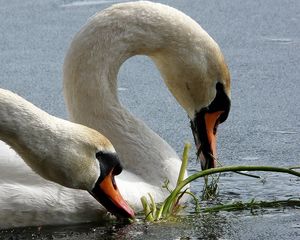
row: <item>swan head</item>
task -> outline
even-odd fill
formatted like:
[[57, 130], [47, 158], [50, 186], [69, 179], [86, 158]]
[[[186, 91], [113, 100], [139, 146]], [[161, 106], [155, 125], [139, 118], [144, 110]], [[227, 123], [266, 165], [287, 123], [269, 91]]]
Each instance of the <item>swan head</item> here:
[[197, 150], [197, 156], [200, 160], [202, 169], [206, 169], [216, 167], [216, 161], [217, 157], [216, 144], [217, 129], [218, 125], [226, 120], [230, 109], [230, 75], [227, 65], [219, 47], [215, 41], [198, 25], [191, 22], [188, 26], [181, 26], [182, 29], [187, 28], [183, 31], [185, 36], [177, 36], [177, 40], [164, 50], [160, 50], [152, 56], [156, 64], [160, 70], [166, 84], [178, 102], [184, 109], [187, 113], [191, 122], [191, 127]]
[[201, 108], [199, 111], [196, 111], [194, 116], [191, 120], [191, 127], [197, 149], [197, 156], [199, 159], [203, 170], [216, 167], [217, 161], [217, 150], [216, 148], [217, 144], [216, 142], [218, 125], [226, 120], [228, 116], [230, 108], [230, 99], [226, 93], [224, 89], [224, 85], [218, 82], [216, 85], [216, 94], [212, 102], [206, 107]]
[[[122, 172], [122, 166], [117, 154], [113, 146], [109, 140], [97, 131], [79, 124], [74, 123], [43, 114], [42, 122], [44, 127], [31, 129], [26, 135], [26, 145], [16, 145], [11, 144], [14, 148], [34, 171], [44, 178], [70, 188], [86, 190], [110, 212], [118, 217], [133, 218], [134, 212], [121, 195], [115, 181], [115, 176]], [[33, 138], [30, 134], [31, 132], [35, 134]]]
[[93, 129], [87, 128], [85, 126], [77, 125], [78, 129], [76, 131], [76, 137], [72, 139], [72, 143], [70, 147], [75, 150], [75, 154], [72, 153], [74, 150], [69, 154], [74, 156], [73, 157], [68, 174], [71, 178], [71, 187], [76, 188], [80, 188], [86, 190], [100, 203], [110, 212], [118, 217], [134, 218], [134, 212], [125, 200], [124, 200], [119, 191], [114, 177], [122, 172], [122, 166], [118, 156], [113, 146], [109, 140], [101, 134]]
[[114, 151], [101, 150], [96, 153], [96, 157], [99, 162], [100, 168], [100, 174], [96, 182], [93, 186], [91, 191], [89, 191], [91, 195], [101, 203], [108, 211], [117, 216], [130, 218], [134, 218], [134, 212], [124, 200], [121, 195], [119, 191], [115, 180], [115, 176], [120, 174], [122, 171], [122, 166], [117, 155]]

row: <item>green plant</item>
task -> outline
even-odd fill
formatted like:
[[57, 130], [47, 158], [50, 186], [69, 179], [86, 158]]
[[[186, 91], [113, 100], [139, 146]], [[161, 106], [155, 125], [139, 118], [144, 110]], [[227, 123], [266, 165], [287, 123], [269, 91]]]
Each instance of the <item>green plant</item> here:
[[[268, 166], [229, 166], [209, 169], [202, 171], [200, 171], [184, 179], [184, 174], [186, 170], [187, 166], [188, 158], [188, 152], [191, 144], [185, 144], [180, 172], [178, 178], [177, 184], [174, 190], [171, 191], [168, 187], [168, 183], [166, 180], [164, 187], [170, 191], [170, 195], [160, 204], [156, 204], [153, 198], [150, 193], [149, 195], [150, 203], [144, 195], [141, 200], [146, 218], [146, 220], [151, 221], [165, 220], [177, 214], [179, 210], [184, 208], [178, 204], [180, 200], [184, 194], [190, 194], [195, 201], [196, 207], [199, 211], [199, 202], [197, 198], [193, 193], [189, 191], [187, 185], [199, 178], [218, 173], [227, 172], [234, 172], [246, 175], [253, 177], [258, 177], [255, 175], [241, 173], [241, 171], [258, 171], [277, 172], [290, 174], [295, 176], [300, 177], [300, 172], [293, 170], [300, 168], [298, 167], [285, 168]], [[235, 206], [231, 205], [226, 206], [218, 206], [214, 208], [207, 209], [207, 211], [213, 211], [213, 209], [217, 210], [236, 207], [242, 205], [238, 202]], [[209, 191], [215, 194], [217, 190], [217, 180], [212, 183], [212, 187]], [[249, 206], [245, 202], [243, 206]]]

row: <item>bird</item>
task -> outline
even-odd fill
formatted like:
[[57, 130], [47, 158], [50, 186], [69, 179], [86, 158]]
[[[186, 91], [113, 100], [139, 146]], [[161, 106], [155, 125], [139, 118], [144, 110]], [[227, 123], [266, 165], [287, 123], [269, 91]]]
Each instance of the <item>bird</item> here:
[[[230, 109], [230, 73], [224, 57], [218, 45], [198, 23], [188, 16], [175, 8], [163, 4], [146, 1], [139, 1], [115, 4], [95, 14], [88, 21], [74, 37], [66, 54], [63, 67], [63, 84], [64, 96], [70, 119], [73, 123], [93, 129], [107, 138], [120, 158], [124, 170], [114, 177], [120, 193], [132, 208], [136, 210], [141, 208], [140, 197], [149, 193], [159, 202], [168, 195], [168, 191], [161, 187], [167, 178], [170, 188], [175, 187], [181, 163], [176, 151], [163, 139], [146, 125], [143, 121], [132, 114], [119, 102], [117, 87], [117, 75], [122, 64], [129, 58], [136, 55], [146, 55], [154, 62], [159, 71], [166, 86], [187, 114], [190, 124], [202, 169], [216, 167], [217, 152], [216, 145], [217, 127], [227, 119]], [[13, 190], [15, 195], [11, 198], [9, 188], [1, 193], [0, 198], [8, 202], [7, 208], [13, 212], [15, 206], [31, 206], [29, 211], [35, 211], [30, 202], [40, 202], [39, 208], [30, 220], [32, 225], [41, 224], [41, 216], [39, 210], [52, 214], [54, 221], [67, 223], [74, 222], [93, 221], [100, 214], [95, 214], [99, 208], [91, 197], [80, 191], [63, 187], [40, 178], [37, 187], [48, 186], [48, 197], [43, 187], [39, 189], [37, 195], [30, 199], [27, 197], [33, 190], [31, 185], [38, 176], [23, 164], [21, 174], [25, 172], [31, 179], [26, 184], [26, 189], [21, 189], [22, 194], [17, 193], [25, 184], [23, 177], [14, 183], [14, 172], [8, 176], [8, 182], [22, 187]], [[6, 153], [16, 161], [15, 153], [4, 146]], [[13, 224], [24, 224], [21, 216]], [[0, 190], [5, 182], [1, 179]], [[72, 134], [77, 139], [75, 130]], [[49, 219], [42, 224], [49, 224]], [[10, 160], [6, 164], [10, 164], [14, 161]], [[66, 143], [67, 148], [73, 147]], [[48, 198], [46, 202], [41, 201]], [[58, 211], [63, 217], [59, 216]]]
[[[30, 176], [24, 179], [23, 173], [17, 173], [24, 170], [22, 167], [18, 169], [18, 162], [11, 164], [15, 160], [6, 156], [0, 155], [1, 160], [5, 160], [1, 164], [1, 171], [0, 185], [2, 190], [0, 195], [1, 211], [1, 216], [5, 216], [4, 212], [11, 210], [7, 206], [11, 206], [19, 214], [26, 214], [26, 210], [33, 214], [30, 209], [26, 209], [26, 204], [33, 205], [36, 209], [47, 212], [49, 209], [41, 208], [41, 205], [49, 203], [49, 199], [55, 191], [45, 194], [46, 199], [31, 199], [36, 197], [43, 196], [44, 186], [47, 193], [47, 184], [41, 184], [48, 180], [52, 182], [68, 188], [86, 190], [108, 210], [117, 216], [123, 217], [134, 218], [134, 212], [120, 194], [117, 186], [115, 182], [115, 176], [122, 172], [122, 166], [114, 147], [108, 139], [98, 132], [85, 126], [67, 121], [50, 115], [32, 104], [16, 94], [4, 89], [0, 89], [0, 139], [12, 148], [34, 172], [43, 178], [44, 182], [38, 182], [41, 179]], [[20, 193], [27, 191], [27, 199], [14, 199], [22, 196], [18, 196], [19, 192], [12, 192], [21, 187], [24, 187]], [[5, 194], [9, 195], [7, 199], [13, 201], [7, 203], [3, 202]], [[18, 210], [18, 206], [23, 201], [25, 202], [24, 206]], [[60, 190], [52, 184], [58, 194]], [[4, 222], [8, 226], [9, 220]], [[2, 145], [2, 150], [6, 148]], [[22, 177], [17, 180], [16, 177]], [[13, 217], [6, 216], [9, 219]]]

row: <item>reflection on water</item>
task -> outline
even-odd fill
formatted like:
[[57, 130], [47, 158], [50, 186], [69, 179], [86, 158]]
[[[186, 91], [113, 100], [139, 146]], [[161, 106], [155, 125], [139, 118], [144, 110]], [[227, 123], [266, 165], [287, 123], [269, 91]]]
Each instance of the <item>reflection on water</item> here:
[[[253, 211], [248, 210], [232, 212], [223, 212], [200, 214], [194, 212], [194, 205], [189, 203], [184, 214], [174, 222], [149, 223], [145, 223], [141, 214], [136, 222], [131, 224], [121, 223], [117, 221], [92, 223], [69, 226], [36, 227], [5, 230], [0, 231], [0, 239], [158, 239], [247, 239], [295, 239], [300, 236], [300, 211], [299, 207], [260, 209]], [[271, 201], [277, 199], [287, 199], [290, 197], [300, 197], [299, 192], [295, 192], [296, 186], [300, 182], [295, 178], [287, 175], [270, 173], [261, 175], [267, 176], [266, 181], [262, 181], [231, 173], [225, 173], [220, 179], [220, 191], [217, 198], [208, 202], [201, 202], [202, 206], [223, 203], [227, 203], [237, 201], [249, 202], [251, 199]], [[192, 185], [192, 189], [196, 190], [202, 189], [202, 181], [199, 181]], [[197, 192], [198, 196], [202, 193]]]
[[138, 221], [132, 224], [120, 224], [116, 223], [108, 224], [103, 223], [102, 225], [96, 224], [85, 224], [73, 226], [65, 226], [33, 228], [24, 228], [9, 230], [2, 230], [1, 236], [5, 238], [13, 237], [17, 239], [21, 238], [40, 239], [40, 238], [47, 239], [126, 239], [208, 239], [220, 239], [220, 237], [229, 234], [228, 229], [229, 229], [226, 217], [221, 214], [204, 214], [202, 215], [189, 215], [181, 218], [176, 222], [154, 223], [145, 223], [141, 220]]
[[[155, 223], [146, 223], [140, 220], [132, 224], [110, 223], [85, 224], [70, 226], [44, 227], [24, 228], [9, 230], [2, 230], [0, 239], [68, 239], [72, 240], [83, 239], [157, 239], [180, 239], [184, 240], [191, 239], [281, 239], [296, 239], [300, 236], [299, 213], [299, 209], [292, 209], [271, 209], [253, 213], [249, 211], [231, 213], [197, 214], [190, 214], [182, 217], [175, 222]], [[278, 231], [273, 232], [274, 226]], [[253, 238], [254, 234], [257, 237]]]

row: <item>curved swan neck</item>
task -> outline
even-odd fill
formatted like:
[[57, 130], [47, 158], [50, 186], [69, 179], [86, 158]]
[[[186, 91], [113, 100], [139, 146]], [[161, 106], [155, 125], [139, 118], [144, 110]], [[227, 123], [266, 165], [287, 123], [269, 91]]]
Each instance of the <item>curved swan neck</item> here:
[[[120, 67], [125, 60], [134, 55], [147, 55], [151, 57], [160, 71], [166, 84], [177, 100], [187, 112], [189, 116], [193, 117], [195, 111], [207, 106], [213, 99], [215, 95], [215, 86], [218, 81], [224, 83], [226, 90], [229, 74], [223, 56], [217, 44], [194, 20], [175, 9], [161, 4], [141, 1], [140, 2], [117, 4], [95, 15], [74, 38], [65, 60], [64, 69], [64, 87], [65, 95], [72, 119], [92, 126], [76, 113], [85, 113], [89, 116], [93, 115], [96, 110], [98, 115], [104, 108], [119, 107], [119, 103], [117, 95], [117, 75]], [[101, 102], [102, 106], [92, 106]], [[88, 107], [84, 102], [89, 102]], [[193, 84], [193, 88], [188, 86]], [[192, 83], [196, 81], [197, 85]]]
[[[161, 19], [161, 13], [157, 12], [158, 5], [164, 9], [168, 7], [162, 5], [145, 2], [137, 2], [116, 5], [99, 13], [92, 18], [74, 38], [65, 59], [64, 68], [64, 90], [67, 106], [72, 120], [98, 130], [110, 139], [122, 159], [125, 168], [138, 175], [143, 176], [146, 181], [161, 184], [162, 180], [166, 177], [173, 181], [174, 176], [168, 176], [169, 172], [175, 174], [178, 170], [178, 163], [172, 162], [170, 158], [177, 159], [177, 155], [171, 147], [151, 130], [141, 121], [132, 116], [119, 102], [117, 94], [117, 75], [120, 67], [125, 60], [134, 55], [143, 54], [155, 58], [169, 49], [174, 29], [162, 32], [159, 26], [166, 29], [171, 21], [168, 17], [168, 12], [162, 17], [166, 19]], [[151, 175], [145, 173], [145, 169], [152, 171]], [[158, 167], [161, 171], [155, 171]], [[183, 15], [176, 10], [177, 14]]]

